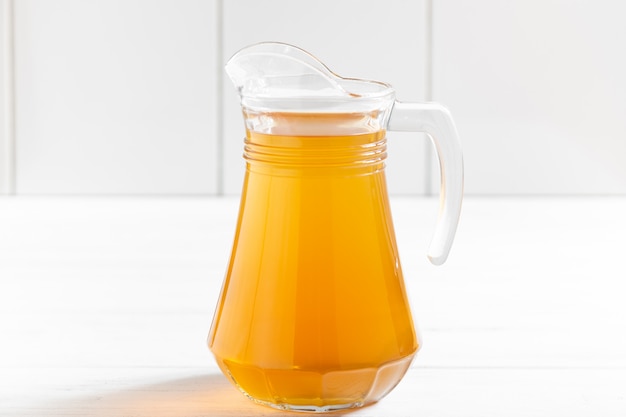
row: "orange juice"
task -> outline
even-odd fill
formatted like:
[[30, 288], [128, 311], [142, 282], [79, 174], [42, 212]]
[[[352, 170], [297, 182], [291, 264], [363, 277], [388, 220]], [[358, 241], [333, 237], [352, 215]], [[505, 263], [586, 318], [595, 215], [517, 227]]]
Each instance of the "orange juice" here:
[[209, 337], [209, 345], [222, 370], [240, 390], [256, 402], [284, 409], [321, 411], [358, 406], [376, 401], [389, 392], [404, 375], [418, 347], [404, 286], [388, 202], [384, 169], [386, 153], [385, 131], [370, 128], [362, 121], [372, 115], [360, 114], [301, 114], [273, 113], [264, 116], [271, 118], [269, 133], [261, 133], [248, 126], [245, 148], [247, 166], [235, 241], [222, 292]]

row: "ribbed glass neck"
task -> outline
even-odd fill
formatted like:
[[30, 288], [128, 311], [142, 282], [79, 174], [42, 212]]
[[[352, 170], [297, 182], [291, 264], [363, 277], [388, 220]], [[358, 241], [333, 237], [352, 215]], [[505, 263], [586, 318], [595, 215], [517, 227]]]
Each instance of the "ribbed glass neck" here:
[[263, 113], [244, 111], [246, 122], [246, 137], [244, 151], [244, 157], [248, 164], [248, 169], [254, 172], [282, 175], [360, 175], [377, 172], [383, 169], [386, 156], [386, 146], [385, 131], [380, 124], [377, 113], [322, 114], [312, 113]]

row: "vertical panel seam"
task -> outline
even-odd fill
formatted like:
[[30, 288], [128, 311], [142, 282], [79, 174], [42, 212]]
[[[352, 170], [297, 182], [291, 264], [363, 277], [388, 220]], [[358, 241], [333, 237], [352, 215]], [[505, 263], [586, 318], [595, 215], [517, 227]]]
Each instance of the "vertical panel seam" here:
[[15, 166], [16, 162], [15, 123], [15, 103], [14, 50], [14, 7], [13, 0], [4, 0], [4, 19], [3, 25], [4, 29], [2, 35], [4, 43], [3, 47], [4, 75], [3, 80], [5, 96], [4, 99], [4, 117], [5, 121], [4, 136], [4, 173], [6, 194], [15, 195], [16, 185]]
[[[425, 75], [425, 101], [429, 102], [433, 100], [433, 0], [425, 0]], [[424, 164], [425, 175], [424, 194], [431, 197], [433, 194], [432, 184], [433, 180], [432, 175], [432, 162], [433, 156], [432, 147], [429, 141], [424, 141], [424, 147], [425, 151]]]
[[215, 37], [216, 39], [215, 46], [215, 113], [216, 155], [216, 193], [219, 197], [224, 195], [225, 179], [224, 166], [225, 152], [223, 121], [224, 116], [223, 107], [223, 73], [222, 69], [223, 55], [223, 0], [216, 0], [215, 11]]

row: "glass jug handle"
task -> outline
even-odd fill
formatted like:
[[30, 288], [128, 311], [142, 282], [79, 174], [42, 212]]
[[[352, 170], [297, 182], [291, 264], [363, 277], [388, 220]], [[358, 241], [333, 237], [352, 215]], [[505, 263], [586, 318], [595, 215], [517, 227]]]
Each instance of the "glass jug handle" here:
[[393, 108], [388, 124], [388, 131], [423, 132], [429, 135], [435, 147], [439, 161], [441, 176], [440, 207], [438, 221], [428, 251], [428, 258], [433, 265], [442, 265], [447, 258], [455, 236], [461, 209], [463, 194], [463, 161], [460, 143], [455, 125], [449, 111], [443, 106], [437, 103], [404, 103], [396, 101]]

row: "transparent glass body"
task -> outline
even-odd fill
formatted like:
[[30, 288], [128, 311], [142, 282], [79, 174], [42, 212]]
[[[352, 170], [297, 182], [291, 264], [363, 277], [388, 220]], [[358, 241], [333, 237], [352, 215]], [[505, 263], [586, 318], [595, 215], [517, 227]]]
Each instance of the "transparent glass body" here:
[[[235, 242], [223, 290], [209, 339], [211, 349], [224, 373], [248, 396], [258, 402], [279, 408], [312, 411], [320, 411], [359, 406], [379, 400], [398, 383], [406, 371], [418, 347], [398, 256], [387, 195], [384, 167], [386, 148], [385, 131], [378, 129], [377, 114], [298, 114], [245, 112], [248, 123], [245, 154], [247, 167]], [[273, 128], [271, 134], [250, 130], [260, 120]]]
[[439, 220], [428, 255], [434, 265], [445, 262], [456, 229], [462, 200], [462, 160], [456, 130], [448, 111], [438, 104], [397, 103], [394, 90], [384, 83], [338, 77], [311, 55], [290, 45], [269, 43], [244, 48], [228, 62], [226, 69], [240, 95], [246, 130], [245, 146], [246, 172], [235, 239], [227, 272], [209, 336], [208, 344], [224, 374], [248, 397], [259, 403], [282, 409], [320, 412], [366, 405], [381, 399], [402, 379], [419, 347], [407, 299], [393, 228], [385, 178], [386, 130], [421, 131], [430, 135], [436, 147], [442, 171], [442, 202]]

